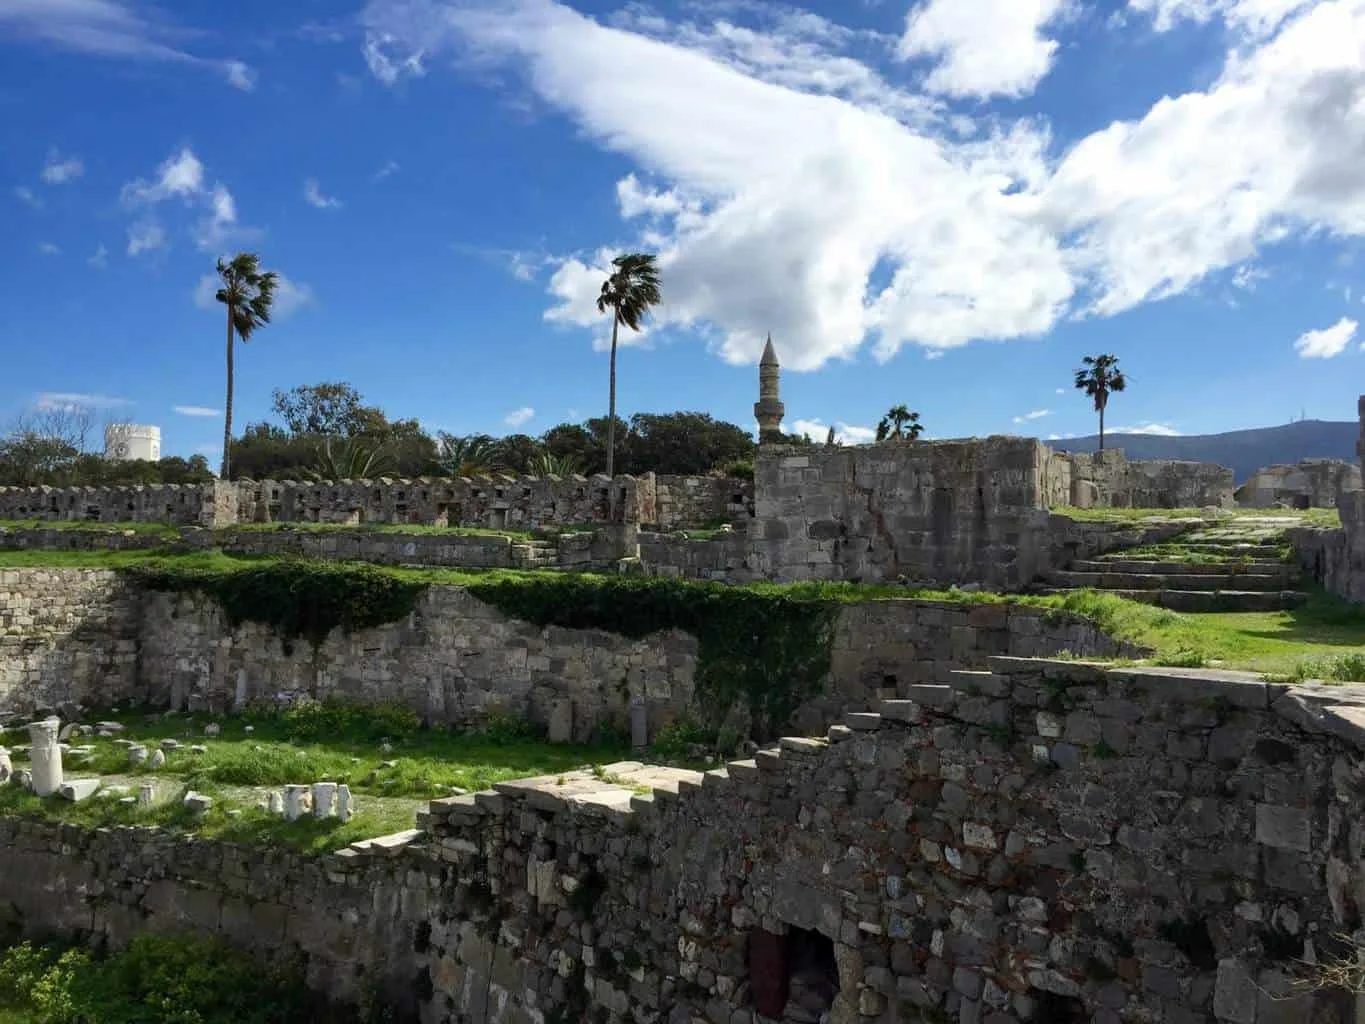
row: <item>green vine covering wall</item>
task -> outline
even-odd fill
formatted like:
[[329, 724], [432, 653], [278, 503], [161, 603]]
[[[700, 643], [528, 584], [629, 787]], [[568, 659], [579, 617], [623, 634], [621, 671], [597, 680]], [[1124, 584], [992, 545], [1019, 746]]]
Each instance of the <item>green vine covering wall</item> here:
[[348, 632], [382, 625], [407, 617], [428, 585], [373, 566], [298, 560], [266, 562], [242, 568], [221, 569], [183, 566], [134, 566], [122, 571], [148, 589], [178, 593], [197, 592], [217, 601], [234, 627], [248, 621], [270, 625], [286, 644], [301, 637], [318, 646], [332, 630], [339, 627]]
[[700, 642], [696, 677], [697, 703], [712, 725], [718, 725], [740, 700], [747, 704], [756, 734], [771, 736], [803, 702], [818, 693], [829, 670], [836, 603], [808, 596], [747, 590], [738, 587], [670, 580], [566, 575], [516, 580], [500, 579], [468, 586], [470, 593], [508, 616], [544, 626], [603, 630], [634, 639], [672, 628], [692, 634]]
[[[542, 626], [602, 630], [633, 639], [676, 628], [698, 638], [697, 703], [709, 725], [718, 727], [732, 708], [741, 701], [751, 714], [754, 732], [766, 736], [781, 728], [800, 704], [819, 693], [828, 671], [837, 602], [809, 593], [752, 590], [715, 584], [639, 578], [578, 575], [511, 576], [495, 574], [463, 584], [472, 595], [510, 617]], [[319, 646], [334, 628], [353, 631], [397, 621], [408, 615], [431, 582], [382, 567], [298, 559], [223, 567], [159, 564], [127, 567], [122, 571], [150, 590], [202, 594], [218, 602], [233, 626], [250, 621], [272, 626], [287, 647], [299, 637]]]

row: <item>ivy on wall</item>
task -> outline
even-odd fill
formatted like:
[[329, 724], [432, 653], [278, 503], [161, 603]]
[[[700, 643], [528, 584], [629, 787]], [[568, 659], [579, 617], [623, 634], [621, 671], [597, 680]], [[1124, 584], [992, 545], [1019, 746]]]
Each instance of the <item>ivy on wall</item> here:
[[717, 726], [737, 703], [743, 702], [751, 716], [754, 734], [770, 736], [783, 726], [800, 704], [819, 693], [830, 666], [831, 647], [837, 603], [813, 597], [721, 585], [656, 579], [567, 575], [473, 583], [468, 588], [472, 595], [508, 616], [539, 625], [578, 629], [598, 629], [635, 639], [672, 628], [697, 637], [696, 703], [709, 724]]
[[289, 648], [290, 642], [301, 637], [318, 647], [333, 629], [340, 628], [347, 632], [383, 625], [407, 617], [428, 585], [424, 582], [407, 579], [378, 567], [299, 560], [280, 560], [242, 568], [227, 569], [164, 565], [130, 567], [122, 571], [148, 589], [177, 593], [201, 593], [219, 604], [233, 627], [249, 621], [271, 626]]

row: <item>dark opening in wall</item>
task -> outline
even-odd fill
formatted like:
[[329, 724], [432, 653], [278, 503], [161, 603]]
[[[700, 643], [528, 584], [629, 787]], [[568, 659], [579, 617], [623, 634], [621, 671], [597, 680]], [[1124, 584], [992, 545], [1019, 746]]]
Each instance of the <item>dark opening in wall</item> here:
[[1089, 1024], [1091, 1017], [1079, 998], [1059, 995], [1049, 992], [1033, 989], [1028, 993], [1034, 1002], [1034, 1013], [1029, 1019], [1033, 1024]]
[[1293, 499], [1293, 507], [1297, 510], [1308, 510], [1311, 506], [1311, 500], [1309, 495], [1295, 495]]
[[785, 936], [758, 929], [751, 931], [748, 938], [748, 956], [751, 988], [755, 1011], [761, 1016], [781, 1020], [817, 1022], [830, 1012], [839, 989], [837, 968], [832, 940], [814, 931], [792, 927]]

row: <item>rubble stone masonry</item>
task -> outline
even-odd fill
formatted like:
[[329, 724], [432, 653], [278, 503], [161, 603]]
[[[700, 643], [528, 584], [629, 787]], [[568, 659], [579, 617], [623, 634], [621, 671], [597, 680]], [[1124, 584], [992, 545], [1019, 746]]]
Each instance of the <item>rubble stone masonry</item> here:
[[1344, 1024], [1355, 1019], [1354, 996], [1293, 981], [1303, 965], [1349, 954], [1339, 937], [1359, 932], [1365, 884], [1365, 693], [1351, 688], [1292, 688], [1212, 671], [1123, 669], [996, 658], [985, 672], [952, 675], [848, 719], [818, 739], [791, 739], [707, 774], [652, 771], [635, 765], [497, 785], [492, 791], [435, 801], [414, 830], [318, 859], [133, 829], [90, 830], [33, 821], [0, 821], [0, 902], [27, 930], [83, 933], [121, 944], [139, 929], [215, 931], [269, 959], [302, 950], [313, 985], [344, 1001], [371, 987], [393, 1003], [400, 1021], [532, 1024], [574, 1020], [746, 1024], [780, 1016], [789, 1000], [835, 1024], [913, 1021], [1132, 1024]]

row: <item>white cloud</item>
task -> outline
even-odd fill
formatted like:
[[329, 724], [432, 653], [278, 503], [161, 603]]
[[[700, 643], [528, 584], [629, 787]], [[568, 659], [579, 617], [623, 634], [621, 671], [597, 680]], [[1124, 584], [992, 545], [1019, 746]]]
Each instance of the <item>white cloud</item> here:
[[96, 269], [104, 269], [107, 267], [108, 255], [108, 249], [101, 243], [95, 252], [87, 261], [90, 266]]
[[338, 208], [342, 205], [340, 200], [333, 197], [326, 196], [321, 190], [318, 180], [314, 178], [309, 178], [304, 182], [303, 196], [306, 202], [313, 207], [320, 209]]
[[1312, 5], [1317, 0], [1129, 0], [1129, 7], [1137, 12], [1153, 15], [1153, 24], [1157, 31], [1168, 31], [1182, 21], [1189, 21], [1198, 24], [1206, 23], [1216, 17], [1223, 19], [1228, 26], [1254, 39], [1264, 37], [1272, 32], [1290, 15]]
[[[875, 428], [848, 424], [837, 420], [834, 425], [836, 439], [839, 443], [849, 445], [865, 444], [873, 442], [876, 436]], [[818, 419], [799, 419], [792, 422], [789, 432], [801, 435], [809, 435], [814, 442], [823, 443], [827, 437], [830, 426]]]
[[938, 61], [924, 83], [930, 91], [958, 97], [1020, 96], [1031, 92], [1051, 68], [1059, 43], [1042, 35], [1042, 30], [1065, 14], [1070, 0], [928, 0], [912, 8], [897, 53], [903, 58], [930, 57]]
[[1323, 359], [1331, 358], [1341, 354], [1357, 334], [1358, 321], [1343, 316], [1337, 323], [1327, 328], [1307, 331], [1299, 336], [1294, 343], [1294, 348], [1300, 357], [1306, 359], [1318, 358]]
[[1125, 426], [1109, 428], [1105, 431], [1107, 436], [1120, 434], [1162, 436], [1171, 437], [1182, 436], [1180, 431], [1168, 424], [1146, 422], [1136, 426]]
[[1067, 389], [1058, 387], [1055, 391], [1055, 394], [1059, 395], [1063, 395], [1067, 393]]
[[56, 255], [61, 253], [60, 247], [49, 241], [44, 241], [39, 243], [38, 247], [40, 252], [46, 255]]
[[235, 88], [244, 91], [252, 91], [255, 87], [257, 76], [255, 71], [247, 64], [239, 60], [229, 60], [222, 63], [223, 71], [229, 84]]
[[209, 407], [186, 405], [177, 405], [173, 407], [173, 411], [178, 414], [190, 417], [198, 417], [205, 418], [222, 416], [222, 410]]
[[[272, 318], [272, 323], [285, 319], [316, 301], [314, 292], [309, 285], [294, 281], [276, 270], [277, 277]], [[201, 277], [193, 292], [193, 303], [201, 309], [215, 311], [223, 309], [215, 297], [221, 283], [216, 274], [206, 274]]]
[[13, 193], [18, 200], [28, 206], [34, 209], [41, 209], [43, 205], [42, 200], [37, 197], [33, 190], [25, 186], [17, 186], [13, 189]]
[[1051, 410], [1045, 409], [1037, 409], [1024, 414], [1013, 417], [1013, 422], [1018, 425], [1037, 420], [1051, 415]]
[[155, 221], [148, 220], [137, 223], [129, 227], [128, 236], [127, 255], [132, 256], [137, 256], [145, 252], [153, 252], [167, 247], [169, 243], [165, 231], [159, 223]]
[[506, 425], [514, 428], [522, 426], [531, 420], [535, 415], [535, 411], [533, 407], [525, 406], [512, 411], [505, 416], [503, 421]]
[[[256, 230], [239, 226], [235, 201], [228, 188], [220, 183], [209, 184], [205, 167], [189, 147], [182, 147], [159, 166], [153, 180], [138, 179], [124, 185], [121, 194], [124, 204], [132, 210], [143, 211], [172, 199], [178, 199], [191, 209], [199, 211], [200, 217], [191, 231], [197, 246], [204, 252], [219, 252], [233, 241], [245, 241], [259, 234]], [[130, 254], [135, 255], [133, 233], [154, 230], [154, 245], [141, 244], [136, 251], [168, 245], [165, 230], [144, 214], [141, 227], [130, 228]]]
[[37, 409], [46, 411], [50, 410], [101, 409], [121, 408], [133, 404], [125, 398], [106, 396], [101, 394], [58, 392], [40, 392], [35, 398], [34, 405]]
[[83, 174], [84, 168], [82, 161], [75, 157], [62, 158], [54, 148], [49, 154], [41, 173], [42, 180], [49, 185], [56, 185], [65, 184], [75, 180]]
[[1268, 272], [1253, 265], [1248, 264], [1239, 267], [1234, 271], [1231, 282], [1234, 287], [1243, 291], [1254, 292], [1259, 282], [1269, 277]]
[[390, 159], [375, 173], [374, 177], [376, 181], [383, 180], [395, 173], [399, 170], [399, 164], [394, 160]]
[[[733, 32], [688, 30], [639, 15], [623, 29], [604, 26], [553, 0], [371, 0], [364, 14], [368, 54], [380, 80], [395, 82], [452, 52], [462, 64], [496, 72], [508, 66], [544, 102], [573, 120], [586, 138], [638, 168], [619, 182], [617, 201], [628, 231], [612, 225], [610, 252], [637, 245], [658, 252], [666, 291], [654, 325], [701, 328], [725, 361], [752, 364], [771, 330], [788, 369], [810, 369], [870, 346], [882, 360], [909, 344], [937, 351], [981, 341], [1043, 335], [1065, 316], [1108, 315], [1190, 289], [1212, 273], [1248, 265], [1270, 244], [1293, 237], [1349, 238], [1365, 229], [1365, 0], [1326, 0], [1280, 22], [1277, 32], [1232, 50], [1208, 88], [1163, 99], [1135, 120], [1116, 122], [1055, 154], [1046, 123], [997, 113], [977, 120], [897, 98], [893, 108], [852, 87], [818, 86], [818, 71], [835, 50], [795, 47], [789, 31], [764, 51], [763, 40]], [[551, 320], [590, 326], [599, 345], [605, 320], [595, 312], [601, 253], [566, 253], [550, 278]], [[1062, 8], [1021, 2], [1008, 39], [1032, 44]], [[1251, 0], [1221, 4], [1219, 14], [1253, 24]], [[970, 54], [974, 38], [953, 36], [942, 57]], [[1047, 70], [1035, 57], [1029, 73]]]

